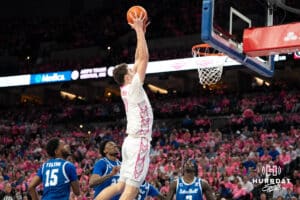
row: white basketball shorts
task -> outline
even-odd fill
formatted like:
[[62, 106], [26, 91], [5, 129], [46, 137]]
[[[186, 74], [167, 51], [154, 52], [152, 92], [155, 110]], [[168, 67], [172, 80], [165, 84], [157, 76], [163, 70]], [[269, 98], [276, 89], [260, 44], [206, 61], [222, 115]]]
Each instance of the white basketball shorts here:
[[120, 172], [120, 176], [119, 180], [120, 182], [124, 182], [129, 185], [139, 188], [145, 179], [148, 171], [150, 159], [149, 157], [150, 149], [150, 140], [146, 138], [133, 137], [129, 135], [125, 139], [122, 146], [122, 162]]

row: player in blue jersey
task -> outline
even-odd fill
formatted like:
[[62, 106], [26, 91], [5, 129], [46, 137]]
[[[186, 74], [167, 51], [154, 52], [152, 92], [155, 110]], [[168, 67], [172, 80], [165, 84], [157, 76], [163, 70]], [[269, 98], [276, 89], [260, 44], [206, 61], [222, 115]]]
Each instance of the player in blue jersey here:
[[140, 185], [138, 196], [137, 194], [136, 200], [146, 200], [150, 197], [156, 197], [161, 200], [165, 199], [165, 198], [154, 186], [149, 183], [145, 181], [144, 182], [141, 186]]
[[70, 154], [70, 150], [68, 145], [66, 145], [61, 139], [55, 138], [50, 140], [47, 144], [46, 149], [48, 156], [51, 158], [41, 166], [38, 171], [36, 176], [32, 180], [29, 185], [29, 192], [33, 200], [39, 200], [38, 195], [36, 191], [36, 187], [41, 183], [43, 184], [43, 189], [42, 200], [50, 200], [54, 199], [59, 200], [69, 200], [70, 193], [71, 187], [75, 195], [80, 195], [80, 189], [77, 175], [75, 166], [70, 162], [65, 160]]
[[[118, 159], [119, 153], [119, 149], [117, 145], [112, 141], [106, 140], [101, 143], [100, 148], [100, 155], [101, 153], [102, 157], [100, 160], [95, 163], [92, 175], [91, 175], [89, 183], [89, 186], [94, 188], [95, 194], [94, 192], [94, 197], [95, 197], [105, 188], [113, 184], [117, 183], [117, 182], [119, 178], [119, 172], [121, 163]], [[120, 196], [121, 195], [117, 195], [112, 198], [112, 200], [118, 200]]]
[[175, 193], [176, 193], [176, 199], [181, 200], [203, 200], [202, 194], [203, 195], [204, 194], [206, 198], [206, 200], [214, 200], [216, 199], [214, 195], [213, 191], [207, 182], [197, 177], [198, 173], [198, 167], [195, 161], [191, 159], [189, 159], [184, 163], [183, 168], [183, 176], [180, 177], [171, 184], [169, 193], [167, 197], [167, 200], [172, 200]]

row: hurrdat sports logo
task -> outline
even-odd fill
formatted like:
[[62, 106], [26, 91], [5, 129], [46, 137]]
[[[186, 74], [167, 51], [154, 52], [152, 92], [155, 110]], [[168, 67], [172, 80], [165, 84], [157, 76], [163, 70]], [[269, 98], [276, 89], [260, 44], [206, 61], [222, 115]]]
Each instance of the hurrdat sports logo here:
[[263, 192], [271, 192], [276, 190], [280, 190], [282, 184], [290, 183], [290, 179], [288, 178], [278, 178], [282, 172], [282, 170], [279, 166], [275, 165], [266, 165], [262, 167], [262, 174], [263, 174], [265, 178], [260, 178], [254, 179], [252, 180], [253, 184], [263, 184], [264, 186], [262, 189]]

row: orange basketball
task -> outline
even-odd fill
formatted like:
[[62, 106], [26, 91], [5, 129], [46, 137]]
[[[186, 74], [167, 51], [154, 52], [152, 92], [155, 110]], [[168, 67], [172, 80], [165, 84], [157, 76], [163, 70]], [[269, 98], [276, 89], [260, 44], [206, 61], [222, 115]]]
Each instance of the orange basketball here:
[[141, 16], [145, 16], [144, 21], [145, 24], [148, 19], [147, 11], [142, 7], [140, 6], [132, 6], [127, 12], [127, 19], [128, 23], [133, 23], [134, 16], [141, 17]]

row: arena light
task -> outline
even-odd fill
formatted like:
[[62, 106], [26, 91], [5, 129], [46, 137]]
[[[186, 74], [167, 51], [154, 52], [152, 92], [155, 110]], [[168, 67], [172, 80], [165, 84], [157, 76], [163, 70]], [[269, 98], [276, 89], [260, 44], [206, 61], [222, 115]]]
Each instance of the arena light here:
[[86, 101], [85, 97], [79, 96], [77, 98], [84, 101], [85, 99]]
[[264, 80], [258, 77], [256, 77], [254, 78], [258, 86], [262, 86], [264, 82]]
[[74, 100], [76, 97], [76, 95], [65, 91], [60, 91], [60, 93], [61, 97], [71, 99], [69, 100]]
[[148, 88], [153, 92], [163, 94], [168, 94], [168, 91], [167, 90], [151, 84], [148, 84]]
[[270, 85], [270, 83], [266, 81], [265, 80], [265, 85], [269, 87]]

